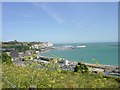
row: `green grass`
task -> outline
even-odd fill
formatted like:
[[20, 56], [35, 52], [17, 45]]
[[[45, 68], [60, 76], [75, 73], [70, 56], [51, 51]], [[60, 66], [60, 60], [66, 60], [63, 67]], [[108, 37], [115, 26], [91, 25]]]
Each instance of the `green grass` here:
[[[101, 74], [93, 74], [92, 72], [81, 74], [83, 73], [79, 73], [70, 71], [53, 70], [49, 70], [45, 69], [43, 70], [39, 68], [34, 68], [30, 67], [26, 68], [24, 67], [16, 66], [12, 64], [11, 65], [3, 64], [2, 67], [2, 76], [8, 81], [12, 84], [16, 86], [18, 88], [28, 88], [32, 86], [34, 87], [41, 88], [117, 88], [118, 86], [118, 82], [120, 82], [120, 79], [109, 77], [107, 77]], [[9, 84], [3, 79], [2, 82], [2, 88], [11, 88], [13, 87]]]

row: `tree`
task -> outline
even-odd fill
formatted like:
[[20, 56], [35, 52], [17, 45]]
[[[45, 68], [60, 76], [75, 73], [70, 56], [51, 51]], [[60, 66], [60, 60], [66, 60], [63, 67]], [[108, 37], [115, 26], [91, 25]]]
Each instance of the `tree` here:
[[88, 71], [88, 67], [84, 64], [80, 62], [79, 61], [78, 65], [76, 65], [75, 69], [74, 67], [74, 72], [80, 72], [84, 73]]

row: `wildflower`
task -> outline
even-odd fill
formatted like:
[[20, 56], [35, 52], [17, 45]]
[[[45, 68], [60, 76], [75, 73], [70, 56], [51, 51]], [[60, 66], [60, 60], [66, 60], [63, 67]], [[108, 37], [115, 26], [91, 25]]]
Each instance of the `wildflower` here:
[[48, 84], [48, 87], [51, 87], [51, 84]]
[[94, 80], [97, 81], [97, 79]]
[[54, 83], [55, 83], [55, 80], [53, 80], [49, 82]]
[[61, 77], [59, 78], [63, 79], [65, 78]]
[[105, 77], [104, 80], [107, 80]]
[[104, 87], [104, 83], [102, 83], [102, 87]]

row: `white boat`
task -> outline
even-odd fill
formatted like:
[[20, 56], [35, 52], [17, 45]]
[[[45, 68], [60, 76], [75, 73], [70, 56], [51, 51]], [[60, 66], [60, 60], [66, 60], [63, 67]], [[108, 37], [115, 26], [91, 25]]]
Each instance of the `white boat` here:
[[77, 48], [85, 48], [87, 46], [85, 45], [81, 45], [77, 46]]

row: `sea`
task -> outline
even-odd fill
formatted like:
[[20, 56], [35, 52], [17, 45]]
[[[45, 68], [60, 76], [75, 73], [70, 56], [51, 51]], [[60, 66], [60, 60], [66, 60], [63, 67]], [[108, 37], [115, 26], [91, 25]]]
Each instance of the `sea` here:
[[117, 42], [105, 42], [103, 43], [68, 43], [58, 44], [54, 44], [55, 47], [65, 46], [69, 45], [74, 46], [78, 46], [82, 44], [86, 45], [86, 48], [80, 48], [70, 49], [54, 50], [50, 50], [49, 52], [41, 53], [42, 56], [46, 56], [50, 57], [61, 58], [71, 61], [81, 62], [90, 63], [97, 64], [95, 63], [109, 65], [118, 66], [118, 49], [120, 48]]

